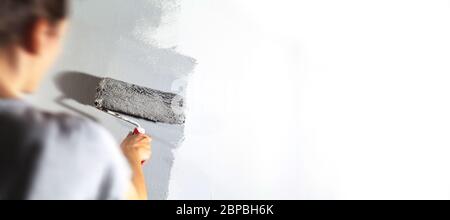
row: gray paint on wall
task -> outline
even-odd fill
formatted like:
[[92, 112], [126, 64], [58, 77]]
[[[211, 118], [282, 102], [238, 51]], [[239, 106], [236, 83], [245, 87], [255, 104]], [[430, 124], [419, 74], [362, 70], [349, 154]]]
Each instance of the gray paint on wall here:
[[[72, 15], [69, 32], [62, 57], [44, 82], [37, 95], [30, 97], [30, 101], [43, 108], [54, 111], [68, 111], [97, 121], [105, 126], [120, 141], [132, 128], [128, 124], [114, 118], [90, 106], [95, 94], [93, 86], [97, 84], [99, 79], [103, 77], [108, 77], [159, 90], [171, 92], [175, 80], [178, 86], [185, 87], [186, 83], [181, 86], [178, 79], [187, 77], [195, 67], [196, 62], [193, 58], [180, 54], [173, 48], [161, 48], [144, 40], [150, 38], [162, 24], [162, 18], [168, 14], [178, 3], [174, 0], [159, 1], [153, 0], [135, 0], [131, 1], [117, 0], [75, 0], [72, 5]], [[158, 124], [138, 119], [145, 129], [153, 138], [153, 152], [152, 159], [145, 169], [150, 199], [166, 199], [168, 195], [168, 189], [170, 174], [174, 159], [173, 150], [177, 148], [184, 139], [184, 125], [174, 125]]]

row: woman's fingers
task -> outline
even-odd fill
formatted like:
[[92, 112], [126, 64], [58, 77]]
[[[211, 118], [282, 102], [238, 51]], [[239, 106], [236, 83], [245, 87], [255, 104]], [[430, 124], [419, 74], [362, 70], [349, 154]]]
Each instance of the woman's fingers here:
[[139, 152], [139, 156], [140, 154], [141, 161], [146, 161], [150, 159], [151, 155], [151, 150], [149, 149], [140, 149]]
[[151, 142], [152, 138], [151, 137], [145, 134], [135, 134], [135, 138], [138, 140], [147, 139], [145, 140], [150, 140]]
[[150, 149], [151, 147], [151, 139], [149, 138], [143, 138], [138, 141], [136, 141], [135, 147], [139, 148]]

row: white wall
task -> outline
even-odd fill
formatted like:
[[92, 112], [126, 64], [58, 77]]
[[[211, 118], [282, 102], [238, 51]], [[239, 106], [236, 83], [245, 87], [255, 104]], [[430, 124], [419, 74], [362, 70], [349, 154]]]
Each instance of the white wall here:
[[188, 87], [189, 114], [184, 145], [176, 151], [169, 193], [169, 199], [393, 199], [424, 198], [431, 199], [450, 198], [450, 85], [450, 9], [448, 0], [341, 0], [298, 0], [192, 0], [181, 2], [181, 12], [178, 25], [178, 50], [197, 59], [198, 63]]

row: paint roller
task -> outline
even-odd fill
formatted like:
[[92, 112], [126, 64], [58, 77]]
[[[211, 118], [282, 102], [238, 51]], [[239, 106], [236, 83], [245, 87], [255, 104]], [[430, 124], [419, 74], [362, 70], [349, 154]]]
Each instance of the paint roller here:
[[109, 114], [134, 126], [133, 134], [137, 134], [140, 133], [145, 134], [145, 129], [137, 122], [123, 115], [127, 115], [159, 123], [176, 124], [184, 124], [185, 120], [185, 117], [183, 113], [183, 99], [178, 95], [140, 86], [117, 80], [109, 78], [104, 78], [99, 83], [97, 87], [97, 92], [95, 98], [95, 107]]

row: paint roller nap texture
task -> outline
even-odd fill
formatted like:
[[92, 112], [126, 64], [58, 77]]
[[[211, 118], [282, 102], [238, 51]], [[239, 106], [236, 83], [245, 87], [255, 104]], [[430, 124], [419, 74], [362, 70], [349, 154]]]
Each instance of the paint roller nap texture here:
[[172, 124], [183, 124], [185, 121], [185, 117], [182, 110], [183, 108], [183, 99], [179, 96], [175, 94], [160, 91], [135, 85], [121, 81], [108, 78], [104, 78], [100, 82], [97, 88], [97, 92], [95, 102], [96, 107], [103, 110], [108, 110], [133, 116], [140, 118], [146, 119], [151, 121]]

